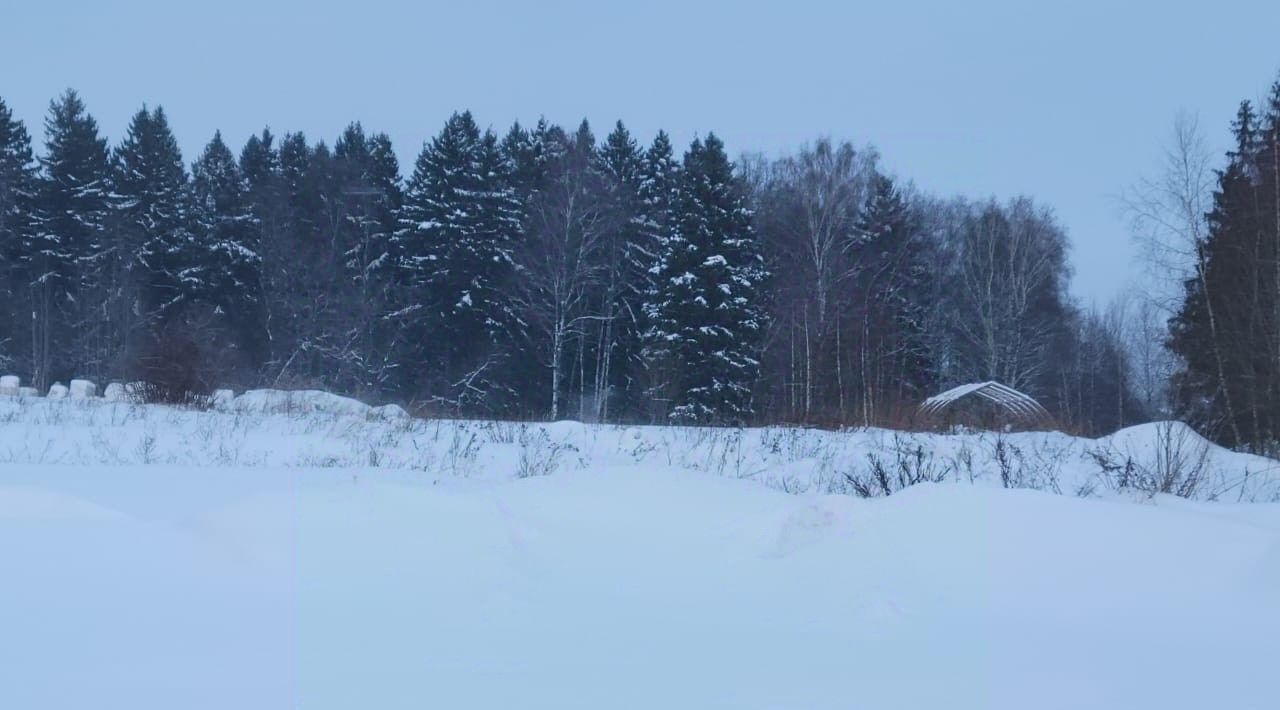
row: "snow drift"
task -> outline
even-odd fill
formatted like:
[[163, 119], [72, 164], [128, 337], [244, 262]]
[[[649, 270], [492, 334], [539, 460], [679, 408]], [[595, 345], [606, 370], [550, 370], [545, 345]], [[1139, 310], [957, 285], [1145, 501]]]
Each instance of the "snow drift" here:
[[[1158, 471], [1162, 451], [1184, 447], [1199, 461], [1200, 442], [1155, 424], [1094, 441], [1049, 434], [910, 436], [881, 431], [835, 433], [788, 429], [722, 430], [382, 419], [359, 409], [207, 412], [67, 399], [0, 401], [0, 629], [0, 707], [267, 708], [985, 708], [1274, 708], [1274, 662], [1280, 650], [1280, 504], [1202, 502], [1111, 488], [1095, 456], [1148, 457], [1141, 465]], [[920, 483], [880, 500], [837, 494], [845, 470], [894, 467], [899, 456], [928, 471], [959, 462], [943, 483]], [[1267, 498], [1271, 462], [1209, 448], [1213, 481], [1235, 500], [1247, 469], [1251, 498]], [[1004, 489], [1006, 479], [1024, 484], [1055, 482], [1060, 492]]]

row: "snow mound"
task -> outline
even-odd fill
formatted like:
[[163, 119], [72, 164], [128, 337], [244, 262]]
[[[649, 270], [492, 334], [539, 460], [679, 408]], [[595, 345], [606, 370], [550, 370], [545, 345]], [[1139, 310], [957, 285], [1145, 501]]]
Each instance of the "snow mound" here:
[[398, 420], [410, 418], [408, 412], [398, 405], [394, 404], [389, 404], [371, 408], [370, 412], [371, 416], [386, 420]]
[[1219, 448], [1184, 422], [1174, 421], [1162, 421], [1126, 427], [1098, 440], [1118, 449], [1137, 452], [1153, 452], [1158, 446], [1175, 445], [1199, 449], [1210, 449]]
[[357, 400], [317, 390], [304, 390], [290, 391], [267, 389], [249, 390], [234, 398], [231, 407], [234, 411], [270, 414], [331, 414], [367, 417], [373, 408]]

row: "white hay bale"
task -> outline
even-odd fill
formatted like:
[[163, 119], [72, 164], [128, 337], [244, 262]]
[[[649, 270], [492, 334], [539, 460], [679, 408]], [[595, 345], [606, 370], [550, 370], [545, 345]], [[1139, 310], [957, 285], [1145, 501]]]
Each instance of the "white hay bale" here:
[[69, 395], [71, 399], [81, 400], [96, 397], [97, 392], [96, 388], [96, 384], [91, 381], [83, 379], [74, 379], [70, 381], [69, 390]]
[[210, 400], [211, 406], [215, 409], [221, 411], [229, 410], [235, 397], [234, 391], [230, 389], [218, 389], [213, 391]]
[[374, 407], [371, 411], [371, 417], [387, 420], [405, 419], [409, 418], [409, 414], [401, 406], [394, 404], [389, 404], [377, 407]]
[[64, 385], [60, 383], [54, 383], [50, 388], [47, 396], [50, 399], [63, 399], [67, 397], [69, 392], [68, 388]]
[[0, 396], [17, 396], [19, 393], [20, 377], [12, 375], [0, 376]]
[[125, 386], [119, 382], [111, 382], [104, 387], [103, 397], [106, 401], [113, 402], [122, 402], [127, 400], [127, 396]]
[[33, 387], [18, 387], [18, 397], [27, 398], [39, 397], [39, 391]]

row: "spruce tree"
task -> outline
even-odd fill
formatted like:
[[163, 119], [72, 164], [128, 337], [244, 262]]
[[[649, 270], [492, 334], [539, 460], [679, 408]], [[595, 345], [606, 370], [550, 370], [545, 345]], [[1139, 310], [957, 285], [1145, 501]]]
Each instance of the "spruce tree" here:
[[1170, 346], [1184, 365], [1175, 376], [1173, 386], [1179, 415], [1201, 425], [1208, 435], [1221, 444], [1272, 453], [1280, 439], [1280, 347], [1280, 84], [1273, 88], [1267, 113], [1260, 119], [1247, 101], [1241, 104], [1233, 126], [1236, 146], [1228, 154], [1228, 166], [1219, 172], [1212, 209], [1207, 218], [1207, 236], [1197, 247], [1196, 269], [1186, 283], [1184, 303], [1170, 323]]
[[133, 248], [134, 268], [145, 327], [153, 333], [186, 302], [210, 288], [203, 280], [207, 274], [201, 263], [203, 255], [194, 237], [188, 178], [179, 149], [162, 107], [151, 111], [144, 107], [134, 115], [124, 139], [115, 152], [115, 188], [122, 200], [120, 208], [122, 225]]
[[1251, 309], [1248, 296], [1256, 282], [1250, 262], [1256, 225], [1253, 200], [1256, 142], [1256, 118], [1251, 105], [1245, 101], [1240, 107], [1233, 127], [1237, 143], [1226, 168], [1218, 173], [1218, 183], [1207, 222], [1208, 236], [1196, 246], [1198, 253], [1195, 274], [1185, 283], [1186, 291], [1181, 309], [1170, 322], [1170, 347], [1181, 359], [1184, 366], [1175, 376], [1174, 389], [1180, 415], [1206, 426], [1211, 438], [1231, 446], [1243, 446], [1256, 439], [1246, 417], [1254, 373], [1242, 349], [1250, 347], [1245, 329]]
[[628, 268], [632, 272], [637, 292], [645, 299], [652, 299], [657, 287], [656, 274], [669, 235], [674, 223], [674, 210], [679, 184], [679, 169], [669, 138], [665, 132], [660, 131], [644, 155], [637, 194], [640, 203], [635, 217], [636, 231], [626, 257]]
[[258, 289], [262, 295], [262, 334], [265, 340], [263, 354], [266, 372], [278, 374], [281, 366], [295, 350], [296, 342], [293, 338], [290, 318], [292, 297], [286, 277], [298, 258], [298, 251], [290, 242], [291, 209], [281, 169], [280, 155], [275, 143], [275, 136], [266, 128], [260, 134], [251, 136], [242, 148], [239, 159], [239, 167], [247, 186], [247, 193], [260, 260]]
[[0, 370], [29, 372], [30, 305], [27, 284], [23, 271], [24, 251], [31, 243], [36, 182], [36, 169], [30, 137], [24, 124], [14, 118], [8, 106], [0, 98], [0, 298], [5, 302], [0, 312]]
[[871, 195], [858, 220], [856, 241], [848, 246], [857, 267], [852, 285], [861, 304], [859, 323], [852, 324], [857, 339], [869, 357], [860, 358], [863, 368], [864, 398], [873, 393], [888, 394], [894, 401], [869, 404], [866, 415], [879, 414], [887, 406], [900, 406], [920, 399], [923, 391], [930, 383], [932, 372], [926, 335], [928, 275], [927, 245], [919, 237], [917, 226], [906, 201], [892, 178], [877, 172], [872, 179]]
[[[526, 130], [517, 122], [499, 145], [508, 185], [512, 191], [517, 211], [515, 216], [520, 226], [521, 238], [516, 253], [522, 250], [526, 256], [538, 253], [533, 244], [536, 236], [546, 231], [546, 225], [539, 215], [539, 203], [556, 202], [547, 196], [553, 182], [564, 176], [565, 160], [571, 141], [563, 129], [541, 117], [531, 130]], [[544, 412], [555, 405], [558, 396], [546, 397], [544, 393], [559, 388], [546, 381], [559, 379], [553, 374], [557, 368], [547, 361], [539, 342], [538, 330], [547, 330], [525, 318], [515, 317], [509, 329], [511, 343], [516, 344], [518, 357], [505, 357], [500, 377], [505, 380], [521, 383], [519, 387], [509, 389], [509, 397], [522, 412]], [[529, 278], [514, 275], [514, 284], [528, 284]], [[540, 253], [548, 257], [546, 249]]]
[[124, 330], [118, 326], [126, 311], [122, 270], [115, 265], [123, 253], [109, 227], [113, 209], [107, 141], [99, 136], [97, 124], [75, 92], [70, 90], [52, 102], [45, 123], [46, 142], [36, 197], [35, 218], [29, 241], [22, 250], [23, 269], [30, 288], [32, 315], [31, 364], [33, 386], [43, 389], [55, 380], [80, 375], [101, 376], [115, 367]]
[[333, 156], [323, 142], [310, 146], [302, 133], [288, 133], [281, 140], [278, 154], [282, 215], [279, 232], [264, 249], [264, 271], [272, 280], [280, 296], [278, 312], [269, 321], [273, 345], [272, 381], [327, 387], [332, 381], [332, 353], [336, 304], [333, 294], [334, 282], [344, 278], [339, 250], [335, 249], [334, 199], [338, 196], [333, 188]]
[[603, 250], [605, 274], [601, 295], [601, 315], [595, 389], [598, 393], [597, 419], [635, 418], [639, 410], [641, 387], [639, 378], [643, 303], [649, 282], [648, 269], [653, 264], [644, 259], [637, 269], [636, 257], [646, 249], [640, 243], [643, 237], [642, 207], [640, 191], [644, 175], [644, 153], [620, 120], [599, 150], [598, 161], [611, 225]]
[[334, 145], [334, 194], [329, 201], [337, 205], [341, 221], [338, 225], [338, 247], [341, 251], [341, 272], [335, 285], [344, 308], [336, 314], [335, 333], [340, 342], [331, 351], [340, 356], [337, 364], [349, 380], [341, 383], [344, 387], [369, 395], [379, 394], [389, 387], [397, 366], [394, 360], [394, 331], [387, 327], [386, 319], [399, 278], [393, 254], [392, 234], [395, 228], [395, 214], [400, 202], [399, 167], [386, 134], [367, 136], [358, 122], [350, 125]]
[[403, 313], [409, 345], [414, 353], [410, 369], [414, 386], [461, 407], [487, 398], [500, 341], [514, 323], [502, 292], [512, 268], [512, 252], [520, 232], [518, 204], [507, 182], [504, 160], [492, 132], [481, 133], [469, 112], [452, 115], [439, 135], [422, 149], [406, 189], [396, 239], [410, 299]]
[[665, 414], [665, 385], [670, 379], [663, 370], [663, 359], [656, 356], [655, 344], [647, 340], [652, 330], [650, 305], [658, 298], [658, 275], [673, 223], [680, 168], [668, 136], [664, 131], [659, 131], [649, 148], [644, 152], [637, 194], [639, 205], [634, 220], [636, 227], [625, 258], [637, 301], [642, 305], [637, 314], [639, 341], [639, 367], [634, 371], [637, 379], [635, 387], [646, 395], [638, 401], [649, 404], [648, 412], [636, 412], [651, 419]]
[[550, 170], [562, 160], [570, 142], [569, 137], [561, 127], [550, 123], [541, 117], [532, 130], [523, 129], [517, 121], [499, 145], [506, 167], [507, 181], [521, 203], [528, 204], [536, 193], [541, 190]]
[[190, 296], [214, 305], [221, 322], [231, 337], [221, 345], [241, 352], [243, 364], [255, 368], [260, 365], [267, 352], [263, 324], [259, 245], [260, 226], [253, 213], [248, 186], [232, 153], [217, 131], [214, 136], [192, 168], [192, 189], [194, 198], [197, 252], [197, 264], [191, 268], [196, 272], [199, 287]]
[[764, 331], [763, 285], [766, 275], [743, 192], [720, 140], [712, 134], [704, 141], [695, 140], [684, 158], [676, 201], [674, 225], [662, 244], [662, 256], [656, 272], [656, 294], [646, 308], [650, 319], [649, 358], [664, 369], [671, 421], [694, 423], [742, 424], [752, 416], [752, 389], [758, 373], [758, 355]]
[[280, 168], [279, 154], [274, 145], [275, 136], [268, 129], [263, 129], [260, 135], [252, 135], [241, 150], [238, 163], [240, 171], [246, 182], [251, 196], [256, 200], [264, 199], [268, 196], [263, 194], [268, 186], [279, 180]]

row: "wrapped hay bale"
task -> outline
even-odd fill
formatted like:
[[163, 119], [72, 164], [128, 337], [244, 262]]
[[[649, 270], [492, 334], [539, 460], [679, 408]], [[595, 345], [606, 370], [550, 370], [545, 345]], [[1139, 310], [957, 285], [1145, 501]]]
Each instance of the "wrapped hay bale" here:
[[70, 381], [69, 392], [70, 399], [81, 400], [96, 397], [96, 384], [91, 381], [83, 379], [74, 379]]
[[104, 387], [103, 397], [106, 401], [113, 402], [123, 402], [128, 400], [125, 387], [121, 382], [111, 382]]
[[60, 383], [54, 383], [50, 388], [47, 396], [50, 399], [65, 399], [68, 395], [69, 390], [66, 386]]
[[409, 418], [409, 414], [401, 407], [395, 404], [389, 404], [373, 408], [370, 413], [372, 417], [385, 420], [396, 420]]
[[20, 377], [11, 375], [0, 376], [0, 396], [18, 396], [20, 387]]
[[29, 398], [39, 397], [39, 391], [33, 387], [18, 387], [18, 397]]
[[233, 390], [229, 389], [216, 389], [212, 394], [210, 398], [211, 407], [216, 410], [223, 411], [231, 410], [233, 400], [235, 399], [235, 394]]

